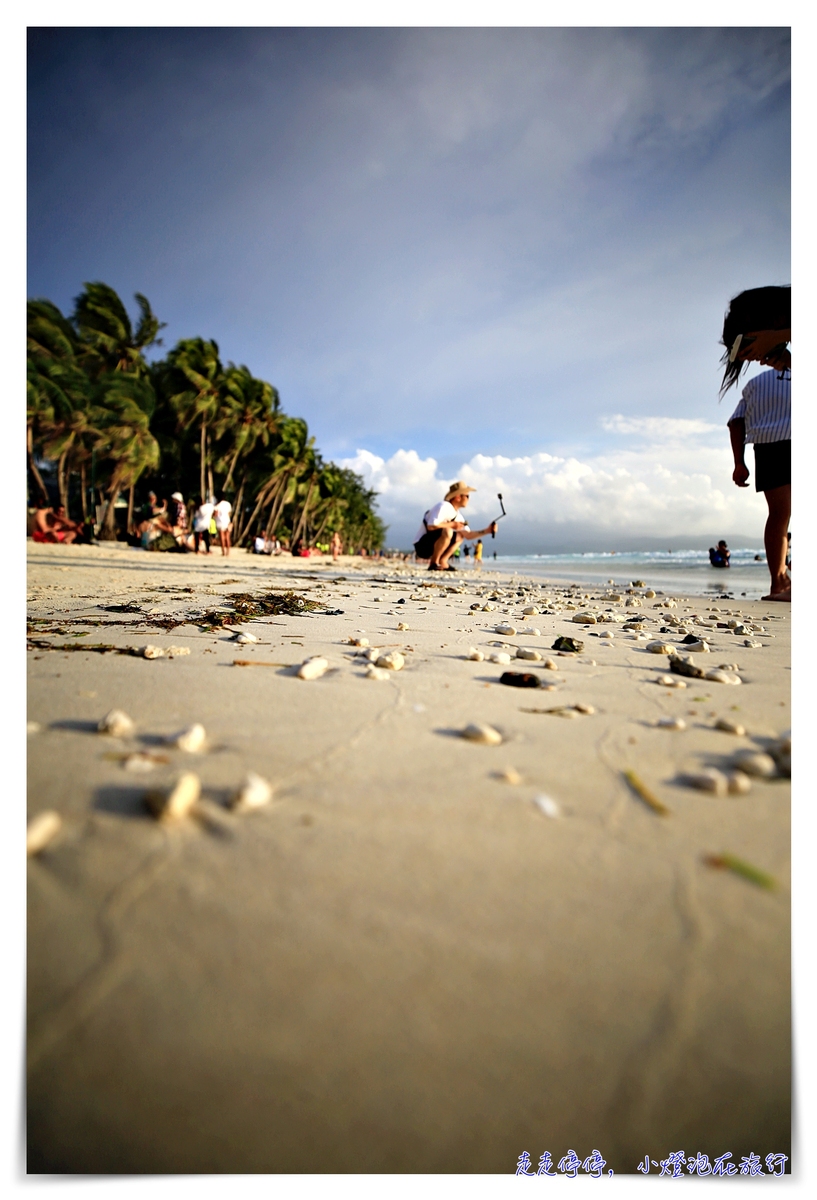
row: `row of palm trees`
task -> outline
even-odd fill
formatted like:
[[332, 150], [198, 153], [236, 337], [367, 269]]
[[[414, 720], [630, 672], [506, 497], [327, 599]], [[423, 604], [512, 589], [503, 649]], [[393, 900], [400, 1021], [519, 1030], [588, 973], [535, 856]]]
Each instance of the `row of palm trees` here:
[[309, 545], [337, 530], [349, 551], [382, 547], [386, 530], [375, 511], [375, 495], [355, 473], [322, 459], [303, 419], [284, 414], [275, 388], [242, 366], [222, 363], [216, 342], [199, 338], [182, 339], [160, 361], [148, 362], [146, 351], [162, 344], [158, 336], [162, 326], [144, 295], [135, 294], [140, 316], [134, 326], [120, 297], [108, 284], [86, 283], [68, 318], [49, 300], [30, 300], [28, 310], [27, 443], [31, 499], [48, 499], [44, 462], [52, 465], [60, 501], [68, 513], [89, 520], [89, 502], [102, 505], [100, 538], [116, 539], [115, 507], [121, 494], [128, 495], [127, 527], [131, 527], [137, 490], [165, 495], [180, 489], [185, 496], [225, 493], [234, 505], [234, 544], [246, 542], [258, 532]]

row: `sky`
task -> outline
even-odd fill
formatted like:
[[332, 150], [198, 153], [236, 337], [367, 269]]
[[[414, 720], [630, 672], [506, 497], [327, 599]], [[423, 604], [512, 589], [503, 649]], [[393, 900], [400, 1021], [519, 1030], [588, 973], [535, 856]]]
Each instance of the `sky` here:
[[477, 487], [469, 509], [473, 526], [496, 517], [498, 490], [508, 511], [496, 546], [503, 552], [640, 548], [760, 542], [764, 499], [733, 485], [726, 422], [739, 396], [734, 390], [718, 402], [721, 324], [729, 298], [746, 287], [790, 283], [790, 121], [788, 29], [780, 28], [119, 28], [32, 29], [29, 40], [29, 296], [46, 296], [68, 312], [84, 281], [105, 280], [134, 308], [133, 292], [145, 293], [163, 322], [164, 350], [182, 336], [215, 337], [224, 361], [242, 363], [278, 388], [285, 411], [306, 418], [324, 457], [354, 467], [377, 491], [390, 545], [409, 546], [422, 515], [458, 477]]

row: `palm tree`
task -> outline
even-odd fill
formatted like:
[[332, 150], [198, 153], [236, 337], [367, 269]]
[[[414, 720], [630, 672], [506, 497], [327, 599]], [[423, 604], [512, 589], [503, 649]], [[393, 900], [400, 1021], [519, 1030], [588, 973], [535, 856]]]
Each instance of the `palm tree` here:
[[227, 493], [230, 489], [238, 460], [249, 456], [258, 444], [269, 445], [271, 436], [276, 432], [280, 405], [277, 390], [265, 381], [253, 377], [246, 366], [235, 367], [231, 362], [224, 374], [221, 404], [212, 426], [214, 440], [223, 452], [215, 464], [216, 470], [227, 473], [222, 489]]
[[220, 410], [224, 376], [217, 343], [195, 338], [180, 341], [167, 357], [165, 370], [161, 372], [162, 382], [170, 406], [176, 414], [179, 429], [183, 430], [198, 423], [200, 447], [200, 495], [207, 495], [206, 471], [209, 464], [207, 425], [216, 418]]
[[135, 332], [124, 304], [114, 289], [101, 282], [84, 283], [84, 290], [75, 300], [71, 320], [80, 339], [82, 363], [90, 377], [96, 379], [105, 372], [121, 371], [140, 376], [146, 374], [148, 369], [143, 351], [154, 345], [162, 345], [157, 335], [165, 323], [161, 323], [152, 311], [149, 301], [140, 293], [134, 294], [141, 313]]
[[96, 449], [112, 464], [107, 489], [107, 499], [101, 523], [100, 539], [105, 540], [116, 540], [115, 525], [115, 504], [121, 490], [127, 486], [132, 488], [146, 470], [155, 469], [159, 461], [159, 446], [149, 427], [150, 419], [155, 407], [155, 395], [150, 381], [122, 373], [104, 375], [92, 398], [91, 416], [96, 432]]

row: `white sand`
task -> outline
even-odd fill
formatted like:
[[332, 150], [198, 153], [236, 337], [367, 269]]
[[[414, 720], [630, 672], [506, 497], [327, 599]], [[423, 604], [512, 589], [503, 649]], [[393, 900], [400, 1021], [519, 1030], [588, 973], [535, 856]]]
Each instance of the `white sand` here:
[[[632, 1172], [645, 1155], [790, 1152], [789, 781], [755, 781], [749, 795], [720, 798], [680, 785], [681, 773], [724, 764], [739, 747], [761, 746], [789, 727], [789, 607], [734, 600], [719, 605], [763, 623], [759, 649], [718, 628], [702, 665], [739, 664], [741, 687], [689, 680], [682, 691], [654, 684], [669, 665], [615, 625], [577, 626], [570, 611], [521, 619], [522, 597], [472, 616], [469, 607], [496, 579], [353, 561], [154, 555], [119, 547], [29, 547], [29, 613], [67, 631], [46, 641], [190, 647], [190, 656], [150, 661], [114, 654], [29, 652], [29, 719], [42, 727], [29, 738], [29, 815], [53, 808], [64, 818], [61, 833], [29, 865], [29, 1170], [78, 1172], [511, 1172], [520, 1154], [600, 1153], [617, 1172]], [[266, 618], [246, 624], [260, 643], [237, 647], [228, 631], [70, 625], [80, 617], [135, 623], [140, 615], [107, 613], [95, 606], [133, 602], [172, 615], [218, 608], [230, 594], [291, 588], [344, 613]], [[470, 645], [491, 653], [493, 640], [530, 645], [557, 660], [558, 671], [514, 661], [559, 686], [553, 692], [497, 686], [503, 667], [465, 660]], [[197, 816], [167, 829], [145, 812], [142, 794], [186, 767], [199, 773], [205, 798]], [[404, 651], [408, 665], [385, 682], [368, 681], [346, 640], [362, 629], [372, 644]], [[249, 769], [275, 784], [274, 804], [256, 814], [234, 815], [224, 806]], [[704, 864], [704, 854], [735, 854], [776, 877], [774, 892]], [[320, 652], [333, 669], [308, 683], [281, 666], [234, 667], [234, 659], [293, 664]], [[197, 721], [208, 730], [208, 751], [189, 756], [159, 740]], [[120, 707], [136, 721], [136, 736], [121, 742], [93, 732], [100, 717]], [[125, 770], [120, 757], [135, 748], [167, 754], [172, 761], [143, 776]], [[489, 722], [505, 736], [498, 748], [469, 743], [455, 734], [470, 722]], [[625, 783], [630, 768], [672, 812], [658, 817]], [[571, 719], [520, 710], [578, 703], [597, 711]], [[562, 633], [585, 641], [585, 653], [562, 659], [549, 648]], [[708, 614], [711, 599], [679, 600], [675, 615]], [[745, 738], [713, 730], [717, 716], [742, 721]], [[657, 638], [661, 611], [644, 599], [645, 631]], [[683, 732], [654, 728], [654, 721], [679, 714], [689, 725]], [[533, 801], [545, 793], [563, 813], [550, 820]], [[504, 618], [521, 631], [505, 639], [491, 631]], [[579, 607], [632, 609], [592, 597]], [[496, 777], [508, 767], [523, 777], [515, 786]], [[590, 632], [615, 631], [612, 649]], [[541, 591], [563, 601], [562, 584]]]

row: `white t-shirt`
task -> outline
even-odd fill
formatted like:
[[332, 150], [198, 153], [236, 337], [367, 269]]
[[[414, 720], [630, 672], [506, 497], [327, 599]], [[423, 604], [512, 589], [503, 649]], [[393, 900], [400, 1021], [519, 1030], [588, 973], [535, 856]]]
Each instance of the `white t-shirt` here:
[[230, 528], [232, 506], [228, 501], [224, 500], [215, 505], [214, 512], [216, 527], [217, 530], [225, 531]]
[[194, 515], [193, 528], [194, 532], [200, 533], [209, 531], [210, 523], [213, 515], [214, 505], [209, 503], [204, 503], [198, 507]]
[[424, 514], [425, 524], [421, 524], [420, 528], [414, 540], [415, 545], [426, 533], [426, 524], [430, 526], [452, 521], [464, 522], [464, 530], [470, 530], [461, 510], [456, 509], [449, 501], [442, 501], [433, 507]]

